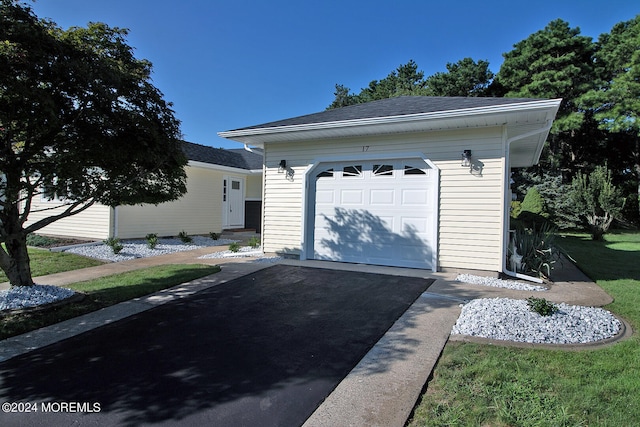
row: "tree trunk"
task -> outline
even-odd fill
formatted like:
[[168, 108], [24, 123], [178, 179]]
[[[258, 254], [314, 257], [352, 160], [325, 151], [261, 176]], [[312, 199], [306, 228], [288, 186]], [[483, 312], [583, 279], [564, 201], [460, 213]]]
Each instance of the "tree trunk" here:
[[8, 278], [11, 286], [32, 286], [34, 283], [32, 277], [29, 258], [26, 241], [26, 236], [20, 236], [20, 237], [8, 239], [5, 243], [6, 251], [0, 250], [0, 264]]

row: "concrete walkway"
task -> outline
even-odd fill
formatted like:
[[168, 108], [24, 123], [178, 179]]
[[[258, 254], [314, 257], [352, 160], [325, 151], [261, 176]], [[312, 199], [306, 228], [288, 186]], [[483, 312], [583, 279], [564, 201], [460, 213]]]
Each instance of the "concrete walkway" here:
[[[404, 426], [447, 341], [451, 330], [460, 313], [460, 304], [475, 298], [494, 297], [529, 298], [532, 291], [517, 291], [466, 284], [455, 281], [458, 272], [436, 273], [422, 270], [316, 261], [302, 261], [284, 260], [284, 264], [416, 277], [435, 278], [435, 282], [405, 313], [326, 399], [306, 422], [305, 426], [365, 425], [374, 426]], [[223, 268], [220, 273], [191, 282], [145, 297], [133, 300], [0, 342], [0, 362], [91, 329], [116, 321], [151, 308], [267, 267], [272, 264], [251, 262], [252, 258], [228, 259], [198, 259], [200, 255], [227, 248], [217, 247], [116, 263], [38, 278], [37, 283], [61, 285], [160, 264], [193, 263], [218, 264]], [[551, 301], [590, 306], [602, 306], [611, 302], [612, 298], [567, 261], [553, 277], [555, 281], [549, 291], [537, 294]]]

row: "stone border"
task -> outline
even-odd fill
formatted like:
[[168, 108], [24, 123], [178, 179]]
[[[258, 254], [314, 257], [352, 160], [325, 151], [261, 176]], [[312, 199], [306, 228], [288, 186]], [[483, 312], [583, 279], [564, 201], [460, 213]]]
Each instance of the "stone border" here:
[[621, 325], [620, 331], [615, 336], [601, 340], [587, 343], [572, 343], [564, 344], [516, 342], [518, 341], [502, 340], [466, 335], [455, 334], [450, 335], [449, 341], [458, 342], [467, 342], [479, 344], [492, 345], [507, 347], [534, 349], [580, 351], [602, 348], [612, 345], [620, 341], [626, 340], [632, 336], [634, 332], [630, 324], [618, 315], [610, 313], [620, 321]]

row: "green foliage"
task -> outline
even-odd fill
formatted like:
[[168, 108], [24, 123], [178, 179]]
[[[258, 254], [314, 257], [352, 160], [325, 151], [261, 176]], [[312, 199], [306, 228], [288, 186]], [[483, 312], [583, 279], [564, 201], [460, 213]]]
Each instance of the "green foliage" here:
[[476, 63], [473, 59], [467, 57], [455, 63], [446, 63], [447, 72], [438, 72], [433, 75], [426, 78], [422, 94], [430, 96], [459, 96], [463, 97], [472, 96], [487, 96], [489, 86], [494, 76], [489, 69], [489, 62], [481, 60]]
[[529, 212], [540, 215], [544, 217], [548, 217], [548, 213], [546, 212], [545, 203], [543, 198], [540, 193], [536, 187], [531, 187], [527, 192], [523, 201], [521, 205], [521, 211]]
[[[548, 279], [560, 255], [559, 249], [555, 245], [555, 239], [556, 229], [551, 223], [545, 222], [541, 224], [533, 224], [531, 229], [521, 228], [516, 229], [514, 240], [514, 249], [522, 258], [519, 272], [527, 274], [532, 274], [544, 279]], [[511, 256], [516, 255], [512, 253]]]
[[214, 232], [210, 232], [209, 235], [212, 240], [218, 240], [219, 238], [219, 234]]
[[511, 201], [511, 205], [510, 214], [511, 218], [515, 219], [519, 216], [522, 210], [521, 206], [522, 202], [515, 200]]
[[607, 232], [613, 219], [620, 214], [624, 205], [624, 200], [621, 195], [620, 190], [613, 185], [611, 172], [605, 166], [599, 166], [587, 176], [581, 173], [574, 178], [570, 195], [574, 208], [578, 215], [584, 219], [591, 233], [593, 240], [601, 240], [603, 235]]
[[558, 306], [550, 302], [543, 298], [531, 297], [527, 299], [527, 305], [531, 311], [537, 313], [542, 316], [550, 316], [559, 311]]
[[186, 231], [182, 230], [178, 235], [179, 239], [184, 243], [191, 243], [193, 239], [188, 235]]
[[45, 247], [53, 245], [59, 240], [54, 238], [31, 233], [27, 237], [27, 245], [35, 247]]
[[103, 241], [103, 243], [111, 248], [114, 254], [119, 254], [122, 250], [124, 247], [121, 242], [119, 238], [115, 237], [111, 237]]
[[248, 244], [251, 248], [255, 249], [259, 247], [261, 242], [259, 241], [261, 240], [256, 237], [251, 237], [249, 240]]
[[[0, 251], [0, 264], [15, 285], [29, 285], [33, 283], [29, 273], [25, 237], [55, 221], [81, 212], [97, 202], [110, 206], [149, 203], [155, 204], [176, 199], [186, 192], [185, 158], [182, 148], [180, 128], [171, 106], [151, 81], [151, 62], [135, 58], [133, 50], [126, 42], [127, 30], [108, 26], [102, 23], [90, 23], [86, 28], [72, 27], [65, 31], [51, 21], [38, 18], [25, 2], [1, 1], [0, 6], [0, 147], [0, 168], [4, 177], [0, 185], [0, 199], [4, 202], [0, 214], [0, 242], [8, 243], [6, 251]], [[28, 217], [32, 198], [41, 197], [43, 187], [49, 195], [67, 203], [63, 209], [24, 227], [24, 218]]]
[[147, 241], [147, 246], [151, 249], [155, 249], [156, 245], [157, 247], [158, 239], [158, 235], [155, 233], [150, 233], [146, 235], [145, 238]]
[[240, 246], [238, 242], [232, 242], [229, 246], [229, 251], [236, 253], [240, 250]]

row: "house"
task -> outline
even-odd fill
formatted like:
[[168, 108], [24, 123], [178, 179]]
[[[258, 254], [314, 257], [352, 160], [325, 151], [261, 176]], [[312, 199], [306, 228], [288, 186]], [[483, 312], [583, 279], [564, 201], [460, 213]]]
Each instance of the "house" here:
[[[262, 174], [262, 153], [238, 149], [226, 150], [185, 142], [182, 147], [189, 161], [185, 169], [187, 174], [187, 193], [178, 200], [157, 205], [150, 204], [112, 207], [96, 204], [79, 214], [59, 220], [40, 230], [41, 234], [55, 236], [91, 239], [104, 239], [109, 237], [130, 238], [139, 238], [153, 232], [161, 236], [174, 236], [183, 230], [190, 234], [206, 234], [234, 228], [259, 228], [261, 224]], [[60, 200], [43, 198], [34, 201], [26, 226], [55, 212], [55, 206], [61, 204]]]
[[537, 163], [561, 100], [498, 98], [432, 97], [396, 97], [223, 132], [218, 135], [264, 150], [264, 163], [262, 244], [265, 252], [275, 252], [303, 259], [313, 259], [438, 270], [459, 269], [507, 271], [511, 169], [530, 166]]

